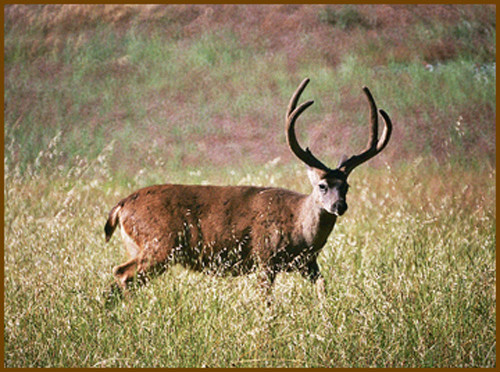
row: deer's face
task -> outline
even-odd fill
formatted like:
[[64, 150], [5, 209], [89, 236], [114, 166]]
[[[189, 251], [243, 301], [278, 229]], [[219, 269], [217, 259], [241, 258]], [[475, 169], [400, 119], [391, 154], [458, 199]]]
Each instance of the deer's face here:
[[346, 201], [346, 195], [349, 187], [345, 173], [337, 169], [326, 172], [318, 169], [310, 168], [308, 170], [309, 178], [313, 187], [313, 194], [315, 199], [326, 212], [338, 216], [342, 216], [348, 208]]

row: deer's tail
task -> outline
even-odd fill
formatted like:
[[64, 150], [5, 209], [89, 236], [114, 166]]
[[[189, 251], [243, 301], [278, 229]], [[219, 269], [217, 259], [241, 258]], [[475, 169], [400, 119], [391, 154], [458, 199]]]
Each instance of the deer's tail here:
[[109, 213], [109, 215], [106, 223], [104, 228], [106, 241], [107, 242], [109, 241], [117, 226], [119, 222], [119, 212], [121, 209], [123, 205], [123, 203], [119, 202]]

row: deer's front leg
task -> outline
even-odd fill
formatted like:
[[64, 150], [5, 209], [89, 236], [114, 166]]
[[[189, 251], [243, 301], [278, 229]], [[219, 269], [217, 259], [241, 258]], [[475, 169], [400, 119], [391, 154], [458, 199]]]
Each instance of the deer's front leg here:
[[259, 274], [259, 286], [266, 299], [266, 304], [269, 308], [273, 301], [272, 286], [276, 277], [276, 272], [271, 269], [266, 267], [267, 268], [263, 268]]
[[315, 257], [314, 259], [310, 261], [305, 265], [301, 271], [302, 276], [310, 281], [315, 285], [318, 296], [322, 301], [326, 295], [325, 280], [320, 271]]

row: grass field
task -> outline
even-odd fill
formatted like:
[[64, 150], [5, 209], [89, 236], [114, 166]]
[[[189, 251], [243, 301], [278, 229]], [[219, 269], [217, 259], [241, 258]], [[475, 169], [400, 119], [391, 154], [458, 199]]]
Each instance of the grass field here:
[[[496, 60], [495, 6], [151, 6], [13, 6], [5, 7], [4, 308], [4, 367], [496, 367]], [[333, 167], [341, 154], [359, 151], [366, 142], [368, 108], [360, 88], [368, 84], [379, 106], [389, 112], [396, 128], [386, 151], [350, 175], [349, 211], [339, 220], [318, 260], [327, 282], [327, 299], [321, 304], [313, 287], [298, 274], [279, 274], [271, 307], [266, 306], [255, 275], [221, 278], [190, 272], [178, 266], [149, 282], [112, 308], [105, 306], [104, 293], [112, 281], [111, 269], [125, 259], [118, 235], [105, 245], [103, 228], [108, 213], [118, 200], [140, 187], [167, 182], [227, 185], [247, 184], [279, 186], [306, 193], [310, 191], [305, 169], [286, 148], [283, 119], [289, 95], [306, 75], [312, 79], [304, 98], [316, 101], [297, 123], [300, 140]]]

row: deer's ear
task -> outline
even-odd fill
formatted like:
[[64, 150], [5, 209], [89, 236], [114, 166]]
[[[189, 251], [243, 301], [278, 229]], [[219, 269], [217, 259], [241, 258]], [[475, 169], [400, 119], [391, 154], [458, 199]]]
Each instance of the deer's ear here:
[[340, 168], [343, 163], [347, 160], [347, 155], [345, 154], [343, 154], [340, 159], [338, 164], [337, 168]]
[[323, 175], [324, 177], [325, 172], [316, 168], [311, 167], [307, 166], [307, 173], [310, 181], [313, 186], [316, 186], [322, 178]]

